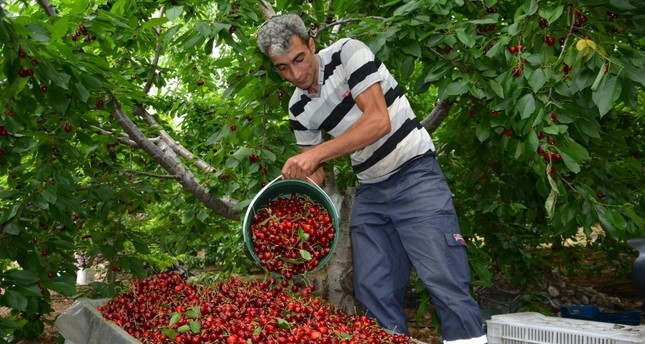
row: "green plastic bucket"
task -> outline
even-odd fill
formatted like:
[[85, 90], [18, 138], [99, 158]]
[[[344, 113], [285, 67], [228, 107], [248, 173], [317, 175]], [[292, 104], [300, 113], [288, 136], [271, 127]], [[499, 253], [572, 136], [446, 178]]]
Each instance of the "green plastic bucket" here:
[[[289, 197], [293, 194], [300, 196], [306, 196], [319, 205], [325, 208], [331, 218], [335, 233], [334, 239], [331, 241], [329, 253], [320, 260], [318, 266], [308, 271], [309, 273], [317, 270], [326, 264], [335, 250], [339, 236], [339, 219], [337, 211], [330, 197], [326, 194], [324, 190], [314, 183], [295, 179], [284, 179], [278, 177], [264, 187], [252, 200], [246, 211], [243, 223], [243, 232], [244, 240], [248, 250], [256, 263], [264, 269], [268, 271], [268, 269], [260, 263], [260, 259], [254, 251], [253, 242], [251, 236], [251, 227], [254, 215], [271, 201], [281, 197]], [[277, 272], [270, 272], [276, 275], [281, 275]]]

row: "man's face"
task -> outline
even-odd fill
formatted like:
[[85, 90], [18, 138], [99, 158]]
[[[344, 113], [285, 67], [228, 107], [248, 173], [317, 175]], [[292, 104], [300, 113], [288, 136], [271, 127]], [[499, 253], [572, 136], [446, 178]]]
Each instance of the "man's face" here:
[[304, 42], [294, 34], [291, 40], [291, 50], [285, 54], [279, 56], [273, 55], [269, 56], [281, 76], [299, 88], [311, 91], [312, 86], [316, 89], [317, 83], [317, 60], [315, 56], [315, 44], [311, 37], [308, 42]]

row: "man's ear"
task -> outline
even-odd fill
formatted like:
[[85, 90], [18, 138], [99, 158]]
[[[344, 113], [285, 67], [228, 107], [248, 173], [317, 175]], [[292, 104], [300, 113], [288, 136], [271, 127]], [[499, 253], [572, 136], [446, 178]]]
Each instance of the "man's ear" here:
[[316, 52], [316, 48], [314, 38], [310, 36], [309, 38], [308, 45], [309, 48], [311, 52], [315, 54]]

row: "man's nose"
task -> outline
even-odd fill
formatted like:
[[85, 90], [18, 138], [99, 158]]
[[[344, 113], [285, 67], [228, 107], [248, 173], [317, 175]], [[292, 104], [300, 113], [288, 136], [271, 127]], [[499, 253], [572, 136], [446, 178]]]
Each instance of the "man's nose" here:
[[298, 68], [294, 66], [291, 66], [291, 73], [294, 77], [294, 79], [299, 80], [302, 73], [302, 71]]

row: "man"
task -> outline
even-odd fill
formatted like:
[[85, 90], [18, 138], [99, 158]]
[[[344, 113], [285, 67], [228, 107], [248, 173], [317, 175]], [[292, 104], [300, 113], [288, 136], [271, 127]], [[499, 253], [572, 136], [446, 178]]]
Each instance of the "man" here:
[[[283, 178], [311, 179], [320, 185], [324, 178], [323, 163], [346, 154], [350, 155], [353, 168], [359, 181], [350, 220], [353, 256], [355, 297], [358, 304], [383, 327], [397, 332], [409, 334], [404, 306], [404, 297], [412, 266], [428, 289], [441, 323], [441, 331], [444, 343], [477, 344], [487, 343], [477, 304], [470, 295], [470, 276], [465, 242], [459, 233], [458, 223], [449, 188], [434, 155], [435, 147], [427, 131], [421, 126], [403, 92], [387, 69], [362, 42], [352, 39], [342, 39], [317, 53], [314, 41], [298, 15], [283, 15], [271, 18], [258, 31], [258, 44], [262, 52], [268, 56], [281, 76], [296, 86], [289, 104], [289, 115], [297, 143], [302, 149], [301, 153], [288, 159], [281, 170]], [[329, 133], [334, 139], [323, 141], [322, 131]]]

